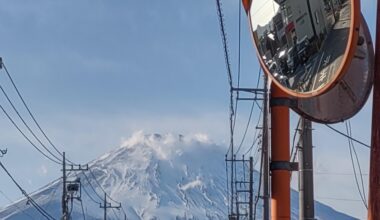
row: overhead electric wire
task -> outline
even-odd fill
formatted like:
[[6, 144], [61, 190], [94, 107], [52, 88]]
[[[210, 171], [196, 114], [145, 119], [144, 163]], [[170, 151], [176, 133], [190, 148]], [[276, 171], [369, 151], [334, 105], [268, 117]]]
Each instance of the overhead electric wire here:
[[349, 136], [338, 130], [327, 124], [325, 124], [327, 127], [343, 136], [350, 139], [355, 142], [368, 148], [372, 148], [369, 145], [362, 142], [354, 138]]
[[93, 201], [91, 202], [95, 202], [94, 203], [99, 205], [102, 203], [97, 201], [88, 193], [88, 192], [84, 186], [83, 188], [82, 188], [85, 193], [87, 196], [87, 197], [91, 198], [89, 199]]
[[249, 129], [252, 117], [255, 104], [255, 102], [252, 102], [252, 104], [249, 116], [245, 130], [241, 141], [236, 151], [236, 154], [238, 154], [244, 143], [247, 133]]
[[342, 198], [326, 197], [317, 197], [318, 200], [322, 199], [331, 200], [342, 201], [357, 202], [362, 202], [362, 200], [360, 199], [356, 199]]
[[81, 208], [83, 219], [84, 220], [86, 219], [83, 205], [82, 199], [79, 200], [79, 201], [81, 205]]
[[2, 190], [0, 190], [0, 194], [1, 194], [11, 203], [9, 204], [13, 204], [11, 205], [17, 208], [15, 209], [17, 209], [22, 213], [27, 216], [31, 219], [35, 220], [35, 218], [24, 210], [17, 205], [16, 204], [16, 203], [9, 198]]
[[25, 134], [18, 126], [15, 122], [3, 107], [1, 104], [0, 107], [3, 112], [6, 116], [11, 122], [14, 126], [22, 135], [35, 149], [48, 159], [53, 162], [57, 164], [62, 165], [61, 161], [58, 161], [52, 158], [45, 153], [30, 140]]
[[[112, 201], [120, 205], [121, 209], [126, 216], [126, 213], [121, 203], [115, 200], [111, 197], [110, 196], [104, 189], [100, 184], [95, 176], [92, 171], [90, 167], [88, 169], [95, 182], [99, 187], [105, 194], [107, 198], [108, 198]], [[83, 175], [84, 175], [86, 180], [91, 188], [95, 193], [100, 200], [103, 201], [103, 199], [97, 192], [90, 181], [88, 177], [85, 173], [86, 172], [82, 171]]]
[[[219, 23], [222, 41], [226, 67], [229, 87], [230, 97], [230, 111], [229, 109], [230, 115], [229, 119], [230, 131], [230, 145], [228, 149], [227, 154], [227, 156], [231, 150], [231, 196], [234, 197], [234, 193], [233, 189], [234, 189], [233, 183], [234, 173], [233, 175], [234, 169], [234, 163], [232, 162], [234, 154], [234, 125], [236, 120], [234, 120], [234, 116], [235, 114], [234, 110], [233, 83], [231, 67], [228, 48], [227, 39], [224, 22], [223, 18], [223, 14], [221, 6], [221, 2], [220, 0], [216, 0], [217, 12]], [[234, 200], [233, 197], [230, 201], [230, 213], [233, 214], [234, 206], [233, 202]]]
[[9, 172], [3, 164], [3, 163], [0, 162], [0, 166], [5, 172], [8, 176], [21, 192], [35, 208], [37, 211], [47, 219], [49, 220], [51, 219], [55, 220], [55, 218], [53, 217], [45, 210], [34, 201], [31, 196], [29, 196], [26, 192], [14, 178]]
[[[225, 163], [226, 176], [227, 190], [227, 201], [229, 205], [230, 203], [230, 197], [229, 186], [229, 182], [228, 167], [227, 156], [226, 154]], [[232, 214], [230, 213], [230, 209], [228, 209], [228, 215]]]
[[[292, 144], [292, 146], [290, 155], [292, 159], [292, 162], [296, 161], [295, 160], [297, 150], [299, 143], [299, 141], [302, 137], [305, 131], [304, 131], [301, 133], [297, 142], [297, 145], [295, 142], [297, 135], [298, 133], [299, 135], [299, 128], [302, 118], [303, 117], [300, 117], [297, 124], [295, 131], [293, 135]], [[294, 153], [294, 158], [293, 156]]]
[[246, 151], [244, 155], [248, 154], [249, 152], [250, 154], [253, 148], [256, 144], [260, 136], [261, 136], [259, 132], [258, 134], [258, 129], [259, 131], [258, 127], [260, 123], [263, 112], [263, 111], [261, 108], [259, 115], [258, 120], [256, 124], [256, 130], [255, 128], [254, 138], [250, 148]]
[[8, 95], [5, 91], [1, 85], [0, 84], [0, 89], [13, 109], [27, 129], [37, 141], [50, 155], [56, 159], [61, 162], [61, 158], [58, 157], [49, 150], [36, 135], [29, 126], [19, 112], [16, 108], [12, 101], [10, 99]]
[[[348, 138], [349, 148], [350, 155], [352, 167], [353, 169], [355, 181], [358, 191], [359, 195], [362, 200], [364, 206], [368, 209], [368, 208], [365, 192], [363, 179], [362, 175], [361, 168], [359, 161], [358, 156], [356, 152], [355, 148], [353, 144], [352, 139]], [[357, 157], [356, 158], [356, 160], [358, 164], [358, 167], [361, 179], [362, 188], [361, 189], [360, 184], [357, 175], [356, 168], [353, 156]], [[347, 135], [351, 137], [352, 133], [351, 127], [349, 122], [345, 121], [347, 122], [345, 123], [346, 127]], [[354, 153], [355, 155], [353, 155], [353, 151]]]
[[[40, 132], [41, 132], [48, 142], [54, 149], [59, 155], [63, 157], [63, 153], [56, 147], [46, 133], [42, 128], [36, 119], [34, 115], [27, 104], [18, 88], [17, 87], [11, 75], [3, 61], [2, 60], [0, 65], [1, 65], [4, 69], [7, 75], [17, 94], [32, 119], [38, 128]], [[74, 165], [77, 165], [68, 159], [66, 159], [68, 162]]]
[[253, 216], [254, 220], [256, 220], [257, 208], [258, 203], [261, 197], [260, 195], [261, 191], [261, 187], [262, 177], [263, 176], [262, 173], [264, 168], [263, 164], [264, 166], [264, 159], [263, 161], [264, 155], [263, 151], [262, 150], [261, 159], [260, 168], [260, 172], [258, 188], [257, 194], [254, 205], [254, 211]]
[[110, 200], [116, 203], [119, 203], [120, 205], [120, 202], [115, 200], [109, 196], [109, 195], [104, 189], [98, 181], [93, 172], [91, 168], [89, 166], [89, 169], [88, 169], [91, 175], [92, 176], [96, 183], [103, 192]]
[[[219, 23], [222, 41], [226, 68], [227, 71], [228, 81], [230, 89], [230, 133], [233, 134], [233, 127], [234, 121], [233, 123], [234, 113], [233, 90], [233, 82], [231, 66], [229, 52], [228, 47], [227, 38], [224, 21], [223, 17], [224, 17], [221, 6], [221, 2], [220, 0], [216, 0], [217, 12], [218, 17], [219, 19]], [[229, 151], [231, 147], [232, 149], [233, 147], [233, 137], [231, 137], [231, 141]]]
[[[237, 80], [237, 88], [239, 89], [240, 87], [241, 68], [241, 1], [239, 1], [238, 9], [239, 11], [238, 28], [239, 26], [238, 35], [238, 60], [237, 71], [238, 75]], [[238, 89], [236, 92], [235, 104], [235, 108], [233, 109], [234, 115], [232, 133], [233, 136], [236, 127], [236, 123], [238, 111], [239, 95], [239, 91]], [[230, 92], [233, 97], [233, 93], [231, 85], [230, 87]], [[232, 78], [232, 74], [231, 72], [231, 76]]]
[[[363, 174], [359, 159], [356, 149], [352, 140], [350, 140], [352, 148], [353, 151], [355, 156], [358, 167], [360, 177], [361, 181], [362, 191], [364, 196], [364, 200], [368, 207], [367, 200], [365, 190], [364, 182], [363, 178]], [[348, 135], [352, 137], [352, 132], [351, 123], [352, 122], [348, 121], [350, 135]]]
[[[256, 103], [258, 107], [259, 105], [256, 100], [254, 100], [251, 107], [249, 116], [244, 133], [242, 139], [236, 152], [236, 154], [238, 154], [242, 147], [246, 137], [248, 131], [250, 126], [252, 117], [255, 104]], [[261, 68], [259, 68], [258, 80], [257, 82], [256, 89], [258, 89], [260, 82], [261, 72]], [[262, 111], [262, 110], [260, 107], [259, 109]], [[256, 128], [257, 130], [257, 125]]]
[[115, 217], [115, 219], [118, 219], [118, 217], [115, 210], [113, 208], [112, 211]]
[[58, 187], [55, 187], [55, 188], [52, 193], [51, 193], [49, 202], [45, 203], [47, 204], [46, 207], [48, 209], [52, 203], [50, 202], [53, 200], [58, 189]]
[[94, 193], [95, 191], [95, 193], [100, 200], [103, 201], [103, 199], [97, 192], [93, 186], [87, 175], [86, 175], [84, 171], [82, 171], [82, 173], [85, 177], [85, 178], [88, 183], [88, 184], [92, 190]]
[[69, 218], [67, 219], [72, 219], [71, 216], [74, 208], [73, 205], [74, 201], [73, 203], [73, 199], [71, 199], [71, 206], [68, 216]]

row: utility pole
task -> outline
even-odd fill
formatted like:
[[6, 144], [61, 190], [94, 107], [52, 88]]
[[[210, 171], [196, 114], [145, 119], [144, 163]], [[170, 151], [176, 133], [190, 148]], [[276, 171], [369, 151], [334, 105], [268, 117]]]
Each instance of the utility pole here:
[[66, 182], [66, 163], [65, 152], [63, 152], [63, 164], [62, 162], [63, 168], [62, 167], [63, 177], [63, 184], [62, 201], [62, 220], [68, 220], [68, 203], [67, 199]]
[[72, 164], [67, 167], [66, 163], [66, 159], [65, 152], [63, 152], [63, 161], [62, 165], [63, 165], [62, 169], [63, 175], [63, 185], [62, 202], [62, 220], [70, 220], [69, 212], [68, 208], [68, 204], [70, 197], [67, 191], [67, 182], [68, 184], [67, 177], [67, 171], [83, 171], [88, 170], [88, 165], [76, 165]]
[[249, 160], [249, 220], [253, 220], [253, 205], [254, 201], [253, 196], [253, 157], [250, 157]]
[[376, 35], [375, 56], [375, 69], [374, 78], [373, 99], [372, 122], [371, 147], [370, 165], [369, 188], [368, 216], [368, 220], [375, 220], [380, 219], [380, 179], [380, 114], [379, 116], [380, 108], [380, 1], [378, 0], [377, 3]]
[[268, 78], [265, 74], [264, 77], [264, 88], [263, 109], [263, 134], [262, 138], [263, 168], [263, 220], [269, 220], [269, 201], [270, 197], [269, 188], [270, 184], [269, 183], [269, 146], [268, 141], [269, 143], [268, 134], [269, 130], [268, 125], [268, 112], [269, 114], [268, 107]]
[[[243, 181], [237, 181], [235, 175], [239, 173], [235, 170], [238, 166], [238, 163], [243, 165], [243, 174], [244, 172], [244, 163], [251, 163], [251, 157], [250, 160], [245, 160], [243, 154], [243, 159], [241, 160], [236, 159], [236, 154], [230, 160], [227, 154], [224, 161], [232, 163], [231, 168], [235, 174], [231, 178], [231, 193], [233, 194], [231, 197], [231, 206], [234, 205], [236, 206], [236, 214], [234, 208], [230, 210], [229, 220], [237, 220], [241, 217], [245, 219], [254, 219], [255, 210], [253, 210], [254, 204], [255, 203], [253, 193], [253, 165], [249, 172], [249, 180], [245, 180], [245, 176]], [[264, 117], [268, 117], [268, 102], [267, 87], [265, 89], [251, 88], [233, 88], [233, 92], [241, 92], [246, 94], [250, 94], [254, 97], [238, 97], [238, 101], [264, 101]], [[267, 187], [264, 186], [264, 204], [265, 202], [265, 196], [267, 200], [267, 205], [266, 207], [269, 207], [269, 183], [269, 150], [263, 150], [269, 147], [263, 147], [262, 155], [264, 159], [263, 162], [264, 169], [263, 174], [264, 182], [267, 177], [266, 185], [267, 183]], [[263, 132], [263, 139], [262, 143], [265, 145], [268, 145], [268, 120], [264, 119], [263, 128], [267, 132]], [[239, 201], [241, 192], [248, 195], [248, 201]], [[249, 211], [246, 213], [240, 213], [240, 206], [244, 207], [244, 209]], [[269, 220], [269, 208], [267, 208], [267, 213], [268, 219], [264, 220]], [[240, 186], [242, 185], [246, 188], [242, 189], [235, 186]], [[266, 81], [264, 86], [267, 86], [267, 81]], [[247, 183], [248, 189], [246, 186]]]
[[[104, 212], [104, 220], [107, 220], [107, 209], [114, 208], [119, 209], [121, 208], [121, 204], [120, 204], [117, 206], [112, 206], [111, 203], [107, 202], [107, 195], [105, 192], [104, 195], [103, 205], [100, 205], [100, 208], [103, 208]], [[124, 215], [124, 218], [126, 218], [126, 215]]]
[[313, 172], [313, 162], [312, 129], [312, 122], [304, 118], [301, 118], [300, 129], [299, 129], [301, 141], [301, 146], [298, 147], [299, 171], [299, 220], [314, 220], [314, 195]]
[[104, 211], [104, 220], [108, 219], [107, 218], [107, 196], [105, 192], [104, 195], [104, 206], [103, 204]]

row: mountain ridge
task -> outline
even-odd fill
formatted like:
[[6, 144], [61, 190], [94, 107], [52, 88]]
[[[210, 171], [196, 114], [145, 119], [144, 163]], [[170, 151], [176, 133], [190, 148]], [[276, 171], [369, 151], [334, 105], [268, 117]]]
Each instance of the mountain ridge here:
[[[118, 148], [101, 156], [89, 163], [93, 173], [80, 173], [69, 175], [69, 179], [81, 178], [83, 186], [82, 198], [86, 219], [102, 219], [103, 214], [99, 206], [101, 202], [102, 189], [97, 185], [99, 183], [111, 198], [122, 203], [127, 219], [146, 219], [150, 220], [159, 219], [226, 219], [227, 213], [227, 204], [226, 191], [227, 183], [224, 158], [226, 148], [218, 145], [209, 140], [207, 136], [201, 134], [189, 136], [170, 134], [151, 134], [147, 135], [142, 132], [136, 132]], [[42, 188], [31, 196], [53, 216], [60, 216], [61, 188], [61, 180], [57, 180]], [[0, 219], [20, 220], [29, 215], [36, 219], [42, 218], [32, 207], [26, 205], [25, 200], [21, 200], [0, 210]], [[329, 207], [317, 202], [316, 206], [317, 216], [321, 219], [355, 219], [347, 215], [338, 212]], [[298, 197], [296, 192], [292, 191], [292, 219], [298, 219]], [[81, 206], [79, 201], [74, 200], [72, 215], [73, 219], [83, 219]], [[122, 210], [111, 209], [109, 213], [109, 219], [124, 219]], [[261, 219], [261, 204], [259, 204], [258, 219]], [[254, 172], [255, 180], [258, 179], [258, 173]], [[258, 189], [257, 180], [253, 186]], [[96, 177], [96, 181], [92, 178], [92, 174]], [[91, 185], [86, 181], [88, 178]], [[92, 189], [96, 189], [96, 194]], [[113, 205], [118, 205], [112, 201]]]

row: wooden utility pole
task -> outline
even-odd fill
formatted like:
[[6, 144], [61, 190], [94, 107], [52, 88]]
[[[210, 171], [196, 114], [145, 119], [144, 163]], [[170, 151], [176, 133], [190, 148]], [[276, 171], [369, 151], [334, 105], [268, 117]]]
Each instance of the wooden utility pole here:
[[370, 165], [369, 188], [368, 216], [368, 220], [376, 220], [380, 219], [380, 159], [380, 4], [379, 0], [377, 2], [376, 36], [375, 55], [375, 68], [374, 79], [373, 98], [372, 121], [372, 129], [371, 148]]
[[270, 105], [271, 103], [271, 159], [272, 159], [270, 168], [272, 176], [271, 183], [271, 212], [272, 220], [281, 220], [290, 219], [291, 215], [290, 208], [290, 170], [291, 172], [289, 141], [289, 107], [284, 104], [284, 102], [289, 101], [289, 97], [274, 83], [272, 83]]
[[268, 122], [268, 112], [269, 114], [268, 107], [268, 78], [265, 74], [264, 77], [264, 89], [263, 110], [263, 133], [262, 137], [263, 169], [263, 174], [262, 172], [263, 178], [263, 220], [269, 220], [269, 201], [270, 197], [269, 188], [270, 185], [269, 180], [270, 179], [269, 174], [269, 142], [268, 135], [269, 131]]
[[304, 118], [301, 118], [300, 128], [299, 129], [301, 141], [301, 145], [299, 147], [298, 145], [299, 171], [299, 220], [314, 220], [314, 195], [313, 172], [313, 162], [312, 129], [312, 122]]

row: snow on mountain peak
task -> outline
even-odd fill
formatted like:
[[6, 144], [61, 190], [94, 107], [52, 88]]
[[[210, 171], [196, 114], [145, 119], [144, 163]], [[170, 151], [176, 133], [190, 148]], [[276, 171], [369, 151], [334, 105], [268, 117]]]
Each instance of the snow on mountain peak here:
[[146, 134], [142, 131], [138, 131], [133, 134], [130, 138], [122, 142], [121, 148], [133, 149], [136, 148], [150, 148], [154, 152], [156, 157], [161, 160], [169, 160], [180, 155], [185, 152], [201, 150], [198, 148], [213, 147], [221, 149], [222, 148], [212, 143], [206, 134], [197, 134], [185, 136], [180, 134], [176, 135], [172, 133], [164, 134]]
[[[227, 219], [227, 211], [225, 157], [226, 148], [215, 144], [206, 135], [200, 134], [191, 135], [159, 134], [145, 134], [141, 131], [135, 133], [128, 139], [124, 141], [120, 147], [104, 155], [89, 164], [93, 173], [70, 173], [69, 179], [81, 178], [83, 191], [82, 200], [86, 211], [86, 219], [102, 219], [103, 213], [99, 206], [102, 201], [103, 193], [102, 188], [116, 201], [120, 201], [127, 215], [127, 219], [133, 220], [200, 219]], [[60, 214], [61, 200], [59, 191], [62, 186], [61, 181], [56, 181], [44, 187], [33, 195], [34, 199], [52, 215], [59, 219]], [[32, 216], [36, 219], [41, 219], [40, 214], [27, 204], [24, 199], [0, 210], [0, 219], [9, 219], [14, 220], [31, 219], [27, 216]], [[321, 203], [315, 203], [319, 219], [352, 219], [348, 216], [339, 213]], [[72, 219], [82, 219], [82, 210], [77, 200], [73, 202]], [[297, 219], [298, 196], [293, 190], [292, 197], [293, 208], [291, 212], [295, 215], [291, 219]], [[124, 219], [119, 210], [110, 211], [109, 219]], [[259, 205], [258, 220], [261, 216], [261, 205]], [[258, 173], [254, 171], [254, 180], [258, 179]], [[258, 189], [258, 181], [254, 181], [254, 188]], [[90, 184], [94, 187], [96, 192], [91, 189]], [[89, 176], [89, 182], [85, 181]], [[117, 204], [109, 200], [113, 205]]]

